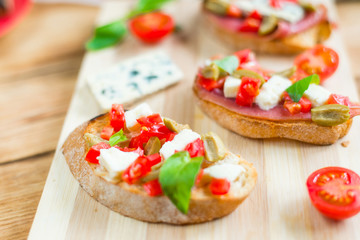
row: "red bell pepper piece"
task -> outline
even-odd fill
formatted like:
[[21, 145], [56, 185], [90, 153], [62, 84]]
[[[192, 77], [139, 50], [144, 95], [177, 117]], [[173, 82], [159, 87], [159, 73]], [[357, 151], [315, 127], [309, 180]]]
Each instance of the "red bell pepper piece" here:
[[98, 164], [99, 162], [100, 161], [96, 158], [100, 155], [100, 150], [103, 149], [108, 149], [112, 147], [107, 143], [103, 142], [101, 142], [92, 146], [88, 152], [85, 158], [85, 160], [91, 163]]
[[145, 190], [148, 194], [148, 195], [153, 196], [158, 196], [163, 194], [160, 183], [159, 183], [158, 179], [156, 179], [151, 181], [150, 181], [144, 184], [143, 186]]

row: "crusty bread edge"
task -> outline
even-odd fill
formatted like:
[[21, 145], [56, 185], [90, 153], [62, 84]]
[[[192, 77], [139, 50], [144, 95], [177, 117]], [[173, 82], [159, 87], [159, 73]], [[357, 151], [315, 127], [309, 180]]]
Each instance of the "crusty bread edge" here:
[[117, 185], [111, 183], [94, 174], [88, 162], [84, 161], [87, 150], [87, 144], [82, 137], [90, 122], [87, 122], [75, 129], [68, 137], [63, 146], [63, 153], [71, 172], [79, 182], [81, 187], [92, 197], [99, 202], [112, 210], [129, 217], [148, 222], [158, 222], [174, 224], [184, 224], [199, 223], [208, 221], [225, 216], [229, 214], [236, 209], [239, 204], [243, 202], [255, 186], [257, 177], [257, 173], [253, 165], [241, 159], [241, 165], [247, 169], [247, 179], [245, 185], [242, 189], [236, 196], [229, 194], [221, 196], [211, 196], [201, 191], [195, 192], [193, 191], [189, 207], [189, 211], [187, 215], [180, 213], [166, 196], [152, 197], [146, 194], [142, 187], [135, 185], [129, 185], [123, 182]]
[[310, 121], [276, 121], [257, 119], [245, 116], [231, 111], [219, 105], [202, 99], [198, 96], [198, 92], [195, 86], [193, 88], [195, 95], [198, 100], [198, 104], [202, 111], [222, 126], [234, 132], [246, 137], [255, 138], [286, 138], [319, 145], [327, 145], [335, 143], [339, 139], [345, 136], [351, 128], [352, 123], [352, 119], [351, 119], [344, 123], [336, 126], [328, 127], [320, 126]]

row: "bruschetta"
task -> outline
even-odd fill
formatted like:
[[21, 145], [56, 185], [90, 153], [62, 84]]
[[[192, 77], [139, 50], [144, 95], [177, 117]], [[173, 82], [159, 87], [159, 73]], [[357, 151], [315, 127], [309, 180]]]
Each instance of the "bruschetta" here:
[[295, 65], [291, 68], [281, 72], [275, 72], [262, 69], [256, 61], [253, 53], [249, 50], [239, 51], [230, 56], [215, 60], [208, 60], [198, 71], [193, 88], [195, 95], [198, 99], [199, 105], [202, 110], [222, 126], [243, 136], [254, 138], [286, 138], [314, 144], [325, 145], [333, 143], [347, 134], [352, 124], [352, 118], [360, 114], [360, 104], [351, 102], [348, 97], [332, 93], [319, 84], [324, 81], [337, 69], [338, 59], [336, 52], [329, 48], [322, 46], [318, 46], [298, 56], [295, 60]]
[[213, 35], [235, 50], [238, 49], [250, 48], [254, 51], [275, 54], [295, 54], [310, 48], [326, 40], [331, 35], [331, 25], [328, 18], [327, 9], [323, 4], [317, 4], [304, 0], [298, 1], [276, 0], [204, 0], [204, 6], [203, 17], [204, 25]]
[[211, 132], [201, 135], [191, 130], [189, 126], [180, 124], [172, 120], [153, 113], [148, 104], [141, 104], [130, 111], [124, 111], [122, 105], [114, 104], [110, 112], [94, 118], [75, 129], [69, 136], [63, 146], [63, 153], [71, 171], [82, 187], [89, 195], [112, 210], [129, 217], [148, 222], [158, 222], [174, 224], [187, 224], [205, 222], [230, 214], [249, 194], [255, 186], [257, 175], [255, 168], [241, 157], [230, 152], [226, 149], [218, 136]]

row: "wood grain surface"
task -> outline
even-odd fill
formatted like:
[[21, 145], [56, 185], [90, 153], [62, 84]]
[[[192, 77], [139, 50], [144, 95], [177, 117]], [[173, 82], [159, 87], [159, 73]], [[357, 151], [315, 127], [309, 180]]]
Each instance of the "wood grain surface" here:
[[[100, 109], [86, 86], [86, 76], [101, 70], [123, 59], [149, 50], [150, 46], [145, 46], [130, 37], [121, 45], [104, 51], [86, 54], [71, 104], [64, 125], [58, 146], [30, 233], [29, 239], [55, 238], [60, 239], [113, 239], [120, 236], [135, 239], [175, 239], [335, 239], [343, 238], [352, 239], [359, 237], [358, 227], [360, 223], [360, 216], [341, 222], [334, 222], [323, 217], [311, 206], [305, 185], [306, 177], [316, 169], [331, 165], [344, 166], [360, 173], [360, 163], [358, 157], [360, 122], [356, 118], [350, 133], [344, 139], [330, 146], [316, 146], [288, 140], [254, 140], [241, 137], [222, 128], [204, 115], [196, 106], [190, 90], [198, 64], [210, 56], [219, 52], [228, 53], [232, 51], [208, 36], [206, 30], [193, 22], [199, 23], [199, 5], [192, 1], [190, 9], [187, 1], [179, 1], [169, 8], [183, 28], [183, 34], [171, 36], [159, 45], [151, 47], [165, 49], [185, 73], [184, 80], [176, 86], [144, 99], [152, 106], [153, 110], [183, 123], [189, 123], [192, 128], [201, 133], [211, 130], [219, 134], [231, 151], [241, 154], [257, 168], [259, 175], [258, 183], [253, 193], [233, 214], [218, 220], [202, 224], [187, 226], [175, 226], [163, 224], [150, 224], [127, 218], [111, 211], [94, 200], [83, 191], [68, 169], [61, 151], [61, 146], [68, 134], [79, 124], [100, 113]], [[332, 47], [339, 53], [341, 60], [338, 72], [324, 84], [332, 91], [348, 95], [353, 99], [358, 100], [357, 93], [350, 69], [349, 63], [339, 32], [335, 31], [328, 43]], [[99, 21], [101, 23], [120, 16], [121, 12], [129, 8], [128, 2], [109, 2], [103, 6]], [[289, 66], [293, 58], [283, 57], [260, 56], [259, 61], [267, 68], [278, 70]], [[350, 145], [346, 149], [340, 145], [343, 140], [350, 141]]]
[[[31, 103], [33, 98], [39, 99], [38, 91], [27, 92], [28, 99], [20, 101], [17, 100], [17, 96], [24, 91], [28, 79], [42, 79], [42, 81], [36, 81], [37, 89], [42, 89], [43, 93], [47, 89], [52, 90], [53, 95], [46, 95], [50, 98], [54, 96], [65, 95], [61, 103], [68, 106], [77, 75], [78, 70], [70, 64], [64, 64], [68, 61], [79, 67], [83, 52], [83, 41], [89, 37], [97, 12], [96, 8], [73, 5], [57, 5], [35, 4], [30, 13], [12, 32], [0, 39], [0, 99], [1, 123], [12, 127], [11, 122], [15, 120], [21, 124], [16, 126], [18, 132], [25, 132], [40, 139], [38, 142], [40, 146], [37, 151], [26, 151], [14, 158], [14, 152], [25, 151], [22, 145], [8, 145], [2, 149], [0, 171], [0, 239], [26, 239], [43, 189], [55, 148], [66, 112], [67, 106], [57, 113], [58, 121], [51, 121], [43, 130], [48, 130], [45, 136], [37, 133], [39, 128], [29, 127], [27, 117], [32, 111], [37, 112], [39, 106]], [[337, 4], [339, 16], [339, 29], [349, 56], [354, 76], [360, 88], [360, 69], [358, 65], [360, 54], [360, 34], [357, 30], [356, 22], [360, 8], [360, 2]], [[110, 224], [103, 225], [98, 222], [92, 222], [93, 226], [102, 227], [106, 226], [110, 229], [115, 229], [120, 225], [128, 227], [134, 237], [144, 236], [144, 231], [137, 232], [130, 220], [116, 218], [117, 214], [110, 212]], [[15, 119], [11, 119], [6, 116], [6, 112], [13, 112], [14, 105], [8, 103], [18, 101], [17, 108], [23, 104], [27, 105], [27, 114], [19, 112]], [[71, 34], [60, 39], [56, 38], [56, 32], [63, 33], [67, 31], [69, 23], [63, 18], [68, 12], [72, 13], [73, 24]], [[43, 114], [38, 115], [37, 121], [41, 122], [48, 118], [47, 113], [52, 111], [58, 101], [53, 101], [43, 109]], [[2, 128], [0, 135], [3, 145], [12, 140], [13, 136], [3, 137], [7, 133], [7, 129]], [[151, 229], [149, 236], [155, 236], [162, 233], [159, 227]], [[269, 190], [264, 186], [258, 185], [256, 190], [265, 194]], [[57, 87], [47, 84], [47, 78], [58, 78], [56, 83], [52, 81]], [[63, 72], [69, 72], [67, 80], [63, 81], [58, 75], [64, 75]], [[347, 224], [346, 221], [342, 223], [332, 223], [335, 229]], [[49, 148], [40, 148], [52, 141], [52, 148], [49, 153]], [[12, 77], [5, 76], [14, 76], [21, 77], [21, 81], [11, 81]], [[268, 216], [259, 210], [254, 212], [267, 219]], [[57, 29], [53, 29], [53, 25], [45, 24], [51, 18]], [[170, 234], [187, 235], [175, 229]], [[87, 196], [85, 192], [79, 190], [79, 198]], [[104, 208], [94, 202], [95, 211]], [[119, 235], [108, 233], [109, 238], [119, 238]], [[83, 232], [82, 238], [91, 235], [91, 230], [89, 233]], [[34, 147], [31, 142], [27, 140], [28, 148]], [[33, 26], [42, 26], [32, 31]], [[76, 231], [75, 225], [69, 232]], [[57, 68], [58, 61], [62, 67]], [[77, 218], [73, 218], [73, 222], [77, 222]], [[248, 239], [256, 239], [250, 235]], [[31, 39], [29, 40], [29, 32], [31, 32]], [[44, 153], [40, 155], [32, 156], [38, 153]], [[6, 93], [11, 90], [12, 95]], [[10, 147], [14, 151], [7, 151]], [[46, 41], [42, 39], [49, 39], [52, 41]], [[317, 214], [314, 209], [312, 213]], [[58, 89], [62, 89], [59, 94]], [[6, 95], [6, 99], [1, 96]], [[139, 229], [143, 231], [145, 227]]]

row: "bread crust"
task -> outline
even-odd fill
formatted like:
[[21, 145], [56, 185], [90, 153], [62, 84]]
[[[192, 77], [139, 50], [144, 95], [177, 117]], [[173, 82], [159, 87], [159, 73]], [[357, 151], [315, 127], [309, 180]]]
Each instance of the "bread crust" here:
[[276, 121], [257, 119], [241, 115], [214, 103], [201, 99], [195, 86], [192, 88], [198, 100], [198, 104], [202, 111], [222, 126], [234, 132], [246, 137], [255, 138], [286, 138], [319, 145], [327, 145], [335, 143], [339, 139], [345, 136], [351, 128], [352, 123], [352, 119], [350, 119], [345, 123], [329, 127], [320, 126], [310, 121]]
[[257, 173], [254, 167], [249, 163], [243, 160], [240, 163], [247, 171], [246, 181], [243, 187], [237, 191], [231, 191], [227, 194], [222, 196], [214, 196], [208, 193], [207, 188], [196, 188], [192, 193], [188, 214], [182, 214], [171, 202], [166, 196], [150, 197], [139, 184], [129, 185], [123, 181], [118, 184], [113, 184], [96, 175], [87, 161], [85, 161], [85, 156], [88, 150], [88, 146], [83, 138], [85, 132], [95, 133], [99, 134], [102, 128], [108, 120], [108, 114], [100, 116], [81, 125], [72, 132], [64, 143], [62, 151], [72, 173], [79, 182], [81, 187], [92, 197], [99, 202], [112, 210], [129, 217], [148, 222], [158, 222], [174, 224], [184, 224], [199, 223], [208, 221], [225, 216], [229, 214], [236, 209], [239, 204], [247, 197], [255, 185], [257, 177]]
[[327, 39], [328, 39], [331, 33], [331, 27], [329, 21], [323, 21], [312, 27], [302, 32], [279, 39], [267, 40], [263, 38], [251, 36], [223, 28], [211, 20], [211, 14], [204, 10], [202, 16], [202, 20], [204, 28], [221, 41], [232, 48], [236, 51], [247, 48], [251, 49], [253, 51], [261, 53], [290, 55], [297, 54], [305, 50], [313, 47], [317, 44], [321, 43]]

